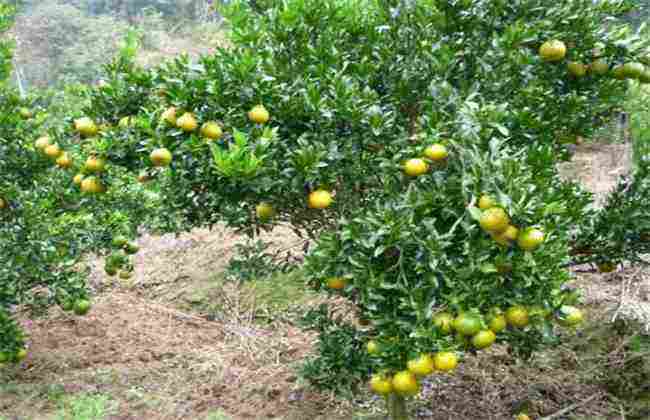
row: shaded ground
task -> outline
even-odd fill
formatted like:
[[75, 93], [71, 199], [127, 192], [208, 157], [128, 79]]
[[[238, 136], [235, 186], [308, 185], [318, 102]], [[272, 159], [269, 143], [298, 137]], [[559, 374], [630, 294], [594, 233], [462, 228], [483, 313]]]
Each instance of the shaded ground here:
[[[107, 395], [109, 419], [272, 419], [295, 420], [382, 419], [383, 401], [366, 393], [353, 402], [313, 391], [296, 376], [296, 366], [313, 351], [315, 337], [293, 325], [291, 315], [321, 302], [323, 298], [305, 291], [300, 274], [280, 275], [270, 281], [239, 284], [224, 281], [223, 268], [242, 239], [221, 228], [211, 232], [202, 230], [175, 237], [142, 237], [142, 252], [137, 255], [135, 278], [122, 282], [107, 278], [101, 271], [102, 261], [93, 261], [92, 287], [98, 292], [92, 312], [80, 319], [53, 309], [49, 318], [24, 322], [31, 337], [29, 357], [19, 369], [0, 371], [0, 419], [56, 419], [63, 401], [82, 395]], [[424, 391], [413, 406], [417, 419], [507, 419], [524, 410], [536, 419], [571, 408], [557, 419], [650, 419], [650, 374], [650, 342], [638, 334], [643, 328], [623, 320], [636, 319], [650, 325], [644, 314], [650, 303], [649, 273], [631, 268], [611, 274], [580, 273], [574, 284], [584, 290], [590, 323], [576, 335], [569, 331], [567, 343], [535, 355], [529, 363], [519, 362], [499, 346], [465, 360], [453, 375], [437, 375], [424, 384]], [[300, 248], [300, 240], [282, 228], [273, 234], [277, 249]], [[609, 172], [584, 150], [579, 150], [575, 160], [584, 168], [588, 163]], [[609, 190], [589, 177], [584, 181]], [[613, 154], [598, 152], [609, 158]]]

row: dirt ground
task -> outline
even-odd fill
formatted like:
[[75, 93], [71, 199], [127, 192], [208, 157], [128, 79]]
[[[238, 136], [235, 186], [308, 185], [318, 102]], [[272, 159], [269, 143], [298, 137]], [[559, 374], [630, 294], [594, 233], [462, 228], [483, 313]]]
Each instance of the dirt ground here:
[[[222, 281], [222, 272], [240, 238], [223, 228], [211, 231], [202, 230], [175, 237], [142, 237], [133, 280], [122, 282], [107, 278], [101, 271], [102, 261], [93, 261], [92, 287], [97, 291], [92, 312], [84, 318], [74, 317], [53, 308], [48, 318], [22, 321], [30, 335], [28, 359], [18, 369], [0, 373], [0, 418], [15, 420], [56, 419], [63, 397], [97, 393], [109, 397], [109, 419], [203, 419], [220, 420], [259, 419], [296, 420], [381, 419], [384, 402], [366, 393], [351, 401], [312, 391], [296, 374], [296, 366], [313, 351], [314, 337], [279, 316], [261, 324], [257, 314], [272, 312], [252, 289]], [[650, 394], [632, 404], [624, 400], [628, 386], [636, 386], [639, 372], [650, 371], [650, 354], [632, 353], [630, 340], [644, 327], [622, 327], [612, 320], [634, 319], [650, 327], [650, 277], [647, 271], [629, 268], [613, 274], [579, 273], [575, 282], [584, 292], [590, 323], [561, 346], [538, 353], [529, 363], [519, 362], [499, 346], [465, 360], [453, 375], [438, 375], [427, 381], [413, 408], [417, 419], [507, 419], [526, 410], [532, 418], [585, 419], [650, 418]], [[575, 161], [610, 172], [599, 161], [599, 155], [611, 160], [612, 150], [590, 151], [586, 148], [577, 152]], [[273, 233], [277, 248], [288, 249], [301, 243], [288, 230]], [[586, 186], [608, 191], [605, 178], [585, 179]], [[301, 308], [318, 302], [319, 296], [302, 296]], [[206, 316], [205, 307], [217, 308], [222, 317]], [[647, 404], [648, 411], [636, 407]]]

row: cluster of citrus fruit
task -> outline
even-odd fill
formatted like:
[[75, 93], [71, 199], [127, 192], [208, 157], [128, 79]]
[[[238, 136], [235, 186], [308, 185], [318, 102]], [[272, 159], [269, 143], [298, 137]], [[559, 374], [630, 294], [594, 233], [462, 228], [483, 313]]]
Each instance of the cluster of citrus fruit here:
[[112, 246], [117, 249], [106, 258], [104, 269], [106, 274], [111, 277], [116, 275], [125, 280], [131, 278], [133, 270], [133, 266], [129, 260], [129, 255], [135, 255], [139, 250], [139, 246], [135, 243], [128, 240], [128, 238], [122, 235], [115, 235], [112, 240]]
[[435, 164], [443, 162], [448, 158], [449, 153], [445, 145], [438, 143], [434, 143], [425, 148], [423, 152], [423, 157], [413, 158], [407, 160], [403, 165], [403, 170], [406, 175], [413, 177], [424, 175], [429, 171], [431, 162]]
[[[567, 70], [574, 78], [581, 78], [587, 76], [588, 73], [599, 76], [607, 75], [610, 71], [611, 64], [604, 58], [600, 57], [597, 51], [596, 56], [592, 62], [587, 64], [577, 61], [569, 61], [567, 64]], [[621, 80], [628, 79], [635, 79], [642, 83], [650, 83], [650, 73], [641, 62], [629, 62], [616, 65], [611, 69], [611, 75], [617, 79]], [[564, 60], [567, 54], [567, 47], [565, 43], [559, 40], [554, 40], [545, 41], [539, 48], [539, 54], [542, 59], [547, 62], [559, 62]]]
[[[486, 349], [494, 344], [498, 334], [508, 328], [522, 329], [530, 325], [532, 317], [540, 316], [547, 319], [553, 315], [553, 311], [538, 307], [528, 308], [522, 305], [513, 305], [504, 312], [499, 308], [492, 309], [487, 317], [468, 312], [461, 312], [455, 316], [447, 311], [436, 314], [433, 318], [433, 325], [436, 331], [443, 336], [455, 334], [459, 341], [466, 346], [478, 350]], [[370, 388], [374, 392], [383, 396], [394, 392], [403, 396], [415, 395], [419, 390], [419, 380], [435, 372], [449, 372], [455, 369], [460, 361], [456, 351], [440, 351], [434, 354], [421, 354], [407, 362], [406, 369], [392, 374], [384, 372], [373, 375], [370, 381]], [[563, 326], [574, 327], [581, 323], [584, 318], [581, 310], [572, 306], [564, 305], [556, 312], [557, 320]], [[379, 356], [382, 351], [382, 346], [377, 340], [369, 340], [366, 346], [368, 353], [373, 356]]]
[[60, 308], [67, 312], [71, 311], [80, 316], [86, 315], [90, 310], [92, 305], [90, 301], [86, 299], [81, 298], [77, 299], [67, 299], [59, 303]]
[[[95, 194], [106, 192], [106, 188], [101, 179], [101, 175], [106, 169], [106, 161], [102, 158], [95, 155], [90, 155], [81, 166], [78, 173], [72, 178], [75, 185], [79, 186], [82, 192]], [[48, 136], [46, 135], [38, 138], [35, 143], [35, 148], [46, 156], [54, 160], [57, 166], [63, 169], [68, 169], [73, 168], [74, 164], [71, 154], [64, 150]], [[93, 137], [99, 133], [99, 128], [90, 118], [84, 117], [74, 121], [74, 125], [75, 131], [85, 138]]]
[[512, 224], [509, 216], [505, 210], [499, 206], [496, 200], [488, 195], [482, 195], [478, 202], [478, 208], [482, 210], [479, 221], [481, 228], [489, 234], [495, 242], [503, 246], [511, 246], [516, 243], [518, 247], [526, 251], [532, 251], [539, 247], [544, 241], [545, 235], [541, 229], [532, 227], [528, 228], [522, 230]]

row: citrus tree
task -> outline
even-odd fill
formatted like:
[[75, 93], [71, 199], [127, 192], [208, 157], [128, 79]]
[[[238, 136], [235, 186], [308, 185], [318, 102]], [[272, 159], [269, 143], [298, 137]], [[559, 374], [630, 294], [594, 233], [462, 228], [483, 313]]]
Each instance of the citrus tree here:
[[[155, 69], [139, 69], [127, 55], [107, 66], [105, 81], [88, 92], [88, 104], [52, 135], [61, 148], [76, 151], [75, 159], [90, 163], [80, 181], [85, 192], [99, 194], [125, 171], [160, 190], [164, 228], [173, 232], [223, 222], [250, 234], [285, 223], [317, 244], [308, 257], [307, 271], [316, 285], [349, 298], [368, 327], [349, 347], [354, 351], [367, 347], [374, 373], [370, 381], [373, 391], [387, 396], [392, 418], [405, 418], [405, 398], [418, 392], [420, 378], [435, 371], [451, 372], [463, 356], [498, 342], [508, 343], [516, 354], [527, 356], [542, 344], [556, 341], [554, 320], [567, 327], [582, 321], [575, 293], [565, 290], [571, 251], [583, 231], [601, 240], [607, 233], [604, 225], [591, 220], [618, 220], [644, 204], [645, 187], [626, 189], [627, 213], [590, 209], [591, 196], [573, 182], [560, 180], [555, 164], [566, 156], [565, 145], [591, 133], [624, 95], [627, 83], [647, 82], [649, 74], [637, 58], [645, 55], [645, 42], [616, 21], [627, 9], [621, 1], [572, 0], [551, 5], [541, 0], [487, 1], [289, 0], [247, 2], [235, 1], [223, 10], [229, 21], [231, 44], [195, 62], [183, 57]], [[347, 364], [321, 364], [336, 376], [351, 368], [362, 382], [370, 372]], [[639, 227], [626, 223], [611, 243], [639, 234]], [[629, 246], [619, 258], [631, 259], [644, 249]], [[591, 258], [611, 259], [608, 248], [594, 251]]]
[[[46, 96], [21, 97], [7, 82], [11, 58], [10, 45], [1, 44], [3, 78], [0, 82], [0, 224], [0, 365], [23, 360], [27, 354], [25, 337], [13, 317], [19, 310], [40, 313], [54, 302], [64, 309], [84, 316], [90, 309], [86, 280], [88, 274], [82, 259], [89, 252], [109, 253], [106, 270], [110, 275], [119, 272], [123, 278], [131, 275], [132, 267], [128, 255], [137, 252], [137, 246], [130, 240], [136, 236], [135, 228], [142, 224], [156, 200], [155, 195], [148, 194], [118, 168], [110, 168], [97, 158], [81, 159], [85, 145], [80, 140], [63, 148], [57, 141], [71, 121], [63, 120], [55, 113], [57, 106], [48, 107], [51, 99]], [[8, 27], [14, 11], [3, 4], [0, 15], [4, 30]], [[77, 101], [85, 95], [81, 92], [72, 93]]]

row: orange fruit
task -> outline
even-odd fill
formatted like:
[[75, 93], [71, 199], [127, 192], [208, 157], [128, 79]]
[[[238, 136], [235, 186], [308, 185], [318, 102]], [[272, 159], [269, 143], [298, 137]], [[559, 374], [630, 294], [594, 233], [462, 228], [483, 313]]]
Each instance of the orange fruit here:
[[415, 395], [419, 391], [419, 387], [416, 376], [412, 373], [407, 370], [396, 373], [392, 379], [392, 387], [395, 392], [401, 395], [406, 396], [410, 396]]
[[425, 174], [428, 170], [428, 164], [422, 159], [418, 158], [414, 158], [406, 161], [403, 168], [405, 173], [410, 176], [419, 176]]
[[452, 314], [444, 312], [435, 315], [433, 319], [433, 323], [435, 327], [445, 335], [451, 334], [453, 332], [453, 328], [454, 318]]
[[483, 211], [480, 217], [479, 223], [482, 228], [488, 232], [497, 234], [502, 232], [506, 230], [510, 224], [510, 219], [504, 209], [499, 207], [493, 207]]
[[192, 113], [186, 112], [181, 117], [177, 119], [176, 123], [177, 127], [186, 132], [192, 132], [197, 129], [198, 125], [198, 121]]
[[429, 354], [423, 354], [418, 357], [407, 362], [407, 369], [412, 373], [418, 376], [425, 376], [429, 375], [434, 372], [434, 363], [433, 359]]
[[472, 342], [473, 346], [477, 349], [482, 349], [486, 348], [490, 346], [494, 343], [496, 339], [496, 335], [492, 330], [488, 329], [489, 330], [483, 330], [478, 333], [472, 337]]
[[60, 167], [64, 169], [70, 168], [71, 167], [73, 163], [71, 158], [67, 152], [63, 152], [56, 160], [56, 164]]
[[172, 126], [176, 126], [177, 121], [176, 112], [176, 108], [174, 107], [170, 107], [163, 112], [161, 116], [161, 121], [165, 122], [167, 124]]
[[539, 229], [535, 228], [530, 228], [523, 231], [519, 236], [517, 240], [517, 243], [520, 248], [527, 251], [532, 251], [538, 247], [543, 243], [545, 239], [545, 235], [543, 231]]
[[269, 121], [270, 115], [266, 108], [262, 104], [254, 106], [248, 113], [248, 116], [251, 121], [257, 124], [264, 124]]
[[261, 220], [267, 220], [271, 218], [275, 215], [275, 211], [273, 207], [273, 206], [268, 203], [264, 202], [260, 202], [256, 207], [256, 216]]
[[438, 352], [434, 357], [434, 364], [435, 370], [446, 372], [450, 371], [456, 368], [458, 364], [458, 358], [456, 354], [452, 352]]
[[331, 289], [338, 290], [344, 289], [347, 283], [345, 279], [340, 277], [332, 277], [327, 280], [327, 287]]
[[570, 74], [577, 78], [581, 78], [587, 75], [587, 66], [579, 62], [572, 61], [567, 64], [567, 68]]
[[55, 143], [53, 144], [48, 145], [50, 146], [45, 147], [44, 152], [47, 156], [53, 159], [55, 159], [59, 157], [63, 152], [59, 146]]
[[35, 142], [35, 148], [44, 151], [45, 148], [52, 144], [51, 140], [49, 136], [40, 136]]
[[387, 395], [391, 393], [393, 389], [392, 382], [390, 378], [383, 375], [376, 374], [371, 377], [370, 382], [370, 389], [375, 393], [381, 395]]
[[84, 165], [84, 169], [88, 172], [96, 173], [100, 173], [104, 171], [106, 164], [105, 160], [101, 158], [94, 156], [90, 156], [86, 161]]
[[425, 149], [424, 154], [426, 157], [434, 161], [442, 161], [447, 158], [449, 154], [447, 149], [443, 144], [437, 143], [429, 146]]
[[328, 207], [332, 204], [333, 200], [332, 195], [330, 192], [320, 189], [310, 193], [308, 199], [308, 207], [315, 209], [324, 209]]
[[202, 136], [210, 140], [216, 140], [222, 137], [223, 133], [221, 128], [219, 124], [213, 121], [208, 121], [202, 125], [200, 132]]
[[525, 328], [529, 323], [529, 315], [528, 310], [524, 307], [520, 305], [516, 305], [511, 307], [507, 310], [505, 315], [507, 323], [512, 326], [519, 328]]
[[567, 50], [566, 46], [562, 41], [556, 40], [550, 40], [545, 42], [540, 46], [539, 50], [539, 54], [544, 61], [551, 62], [561, 61], [566, 55]]
[[172, 154], [168, 149], [164, 148], [159, 148], [152, 151], [150, 155], [150, 159], [153, 165], [159, 167], [169, 166], [172, 160]]
[[486, 210], [493, 207], [497, 206], [497, 201], [492, 197], [488, 195], [482, 195], [479, 200], [478, 203], [478, 207], [482, 210]]

